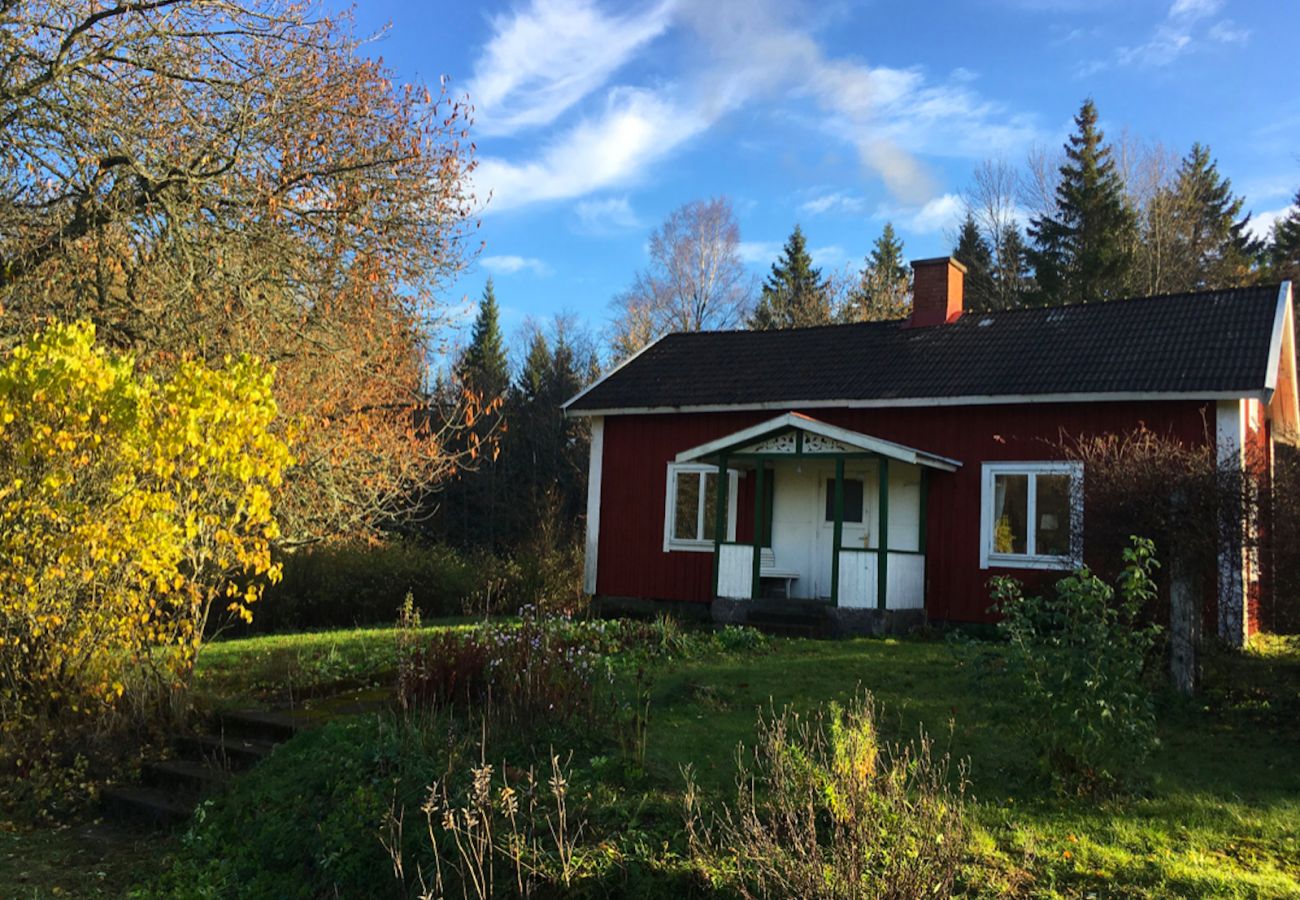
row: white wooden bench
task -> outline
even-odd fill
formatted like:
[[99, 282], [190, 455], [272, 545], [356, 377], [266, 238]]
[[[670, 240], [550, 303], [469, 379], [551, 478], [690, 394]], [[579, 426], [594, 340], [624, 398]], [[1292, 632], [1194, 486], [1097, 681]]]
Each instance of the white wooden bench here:
[[798, 571], [777, 568], [773, 549], [767, 547], [763, 547], [760, 554], [760, 579], [770, 579], [782, 582], [782, 597], [786, 599], [790, 597], [792, 584], [799, 576]]

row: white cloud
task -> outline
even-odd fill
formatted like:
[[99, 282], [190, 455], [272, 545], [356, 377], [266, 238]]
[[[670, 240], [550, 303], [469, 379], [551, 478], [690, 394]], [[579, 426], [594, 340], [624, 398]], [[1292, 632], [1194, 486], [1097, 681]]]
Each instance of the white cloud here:
[[529, 271], [538, 276], [546, 276], [551, 274], [551, 267], [538, 258], [513, 255], [492, 255], [482, 257], [479, 261], [482, 266], [492, 273], [499, 275], [512, 275], [524, 271]]
[[835, 244], [810, 249], [809, 254], [812, 258], [815, 265], [821, 268], [832, 268], [846, 261], [848, 257], [844, 247]]
[[780, 241], [741, 241], [737, 248], [738, 255], [745, 264], [766, 266], [774, 261], [781, 252], [783, 245]]
[[[1174, 0], [1164, 19], [1156, 28], [1151, 39], [1139, 45], [1120, 47], [1114, 57], [1120, 65], [1135, 64], [1150, 67], [1167, 66], [1197, 46], [1196, 31], [1201, 20], [1214, 15], [1223, 5], [1222, 0]], [[1219, 43], [1245, 43], [1249, 36], [1249, 31], [1237, 27], [1229, 20], [1223, 20], [1210, 27], [1203, 35]], [[1106, 67], [1104, 60], [1087, 65], [1082, 72], [1089, 74]]]
[[1230, 44], [1245, 44], [1248, 40], [1251, 33], [1249, 29], [1237, 26], [1232, 20], [1225, 19], [1214, 24], [1207, 33], [1208, 37], [1219, 43]]
[[809, 215], [820, 215], [830, 213], [844, 213], [849, 214], [860, 213], [864, 207], [864, 199], [858, 196], [839, 191], [818, 195], [801, 204], [799, 210]]
[[671, 2], [660, 2], [638, 13], [620, 17], [607, 15], [590, 0], [535, 0], [529, 8], [492, 19], [494, 32], [477, 61], [467, 90], [476, 109], [475, 131], [486, 135], [509, 134], [525, 128], [548, 125], [576, 103], [601, 86], [645, 44], [662, 33], [670, 23]]
[[1174, 0], [1168, 11], [1168, 19], [1179, 19], [1189, 21], [1206, 17], [1212, 15], [1222, 7], [1222, 0]]
[[[808, 112], [798, 126], [818, 130], [853, 146], [863, 166], [903, 204], [920, 205], [935, 197], [936, 182], [919, 157], [926, 154], [976, 159], [1022, 151], [1042, 136], [1032, 121], [980, 96], [973, 88], [974, 73], [959, 68], [937, 82], [919, 68], [872, 67], [857, 59], [829, 56], [808, 31], [808, 24], [781, 0], [714, 0], [708, 4], [665, 1], [639, 16], [615, 20], [594, 11], [589, 0], [536, 0], [528, 12], [498, 23], [498, 33], [483, 60], [492, 59], [503, 72], [477, 82], [489, 125], [506, 130], [549, 122], [608, 79], [617, 66], [668, 27], [682, 28], [693, 37], [673, 80], [650, 88], [621, 85], [607, 89], [604, 108], [551, 137], [534, 158], [522, 160], [486, 155], [474, 176], [479, 197], [492, 193], [489, 213], [543, 201], [575, 198], [629, 183], [731, 112], [754, 103], [791, 104]], [[515, 60], [506, 50], [527, 40], [545, 42], [537, 23], [563, 7], [579, 10], [588, 32], [607, 35], [619, 52], [576, 61], [567, 58], [542, 64]]]
[[611, 90], [605, 110], [600, 116], [583, 121], [548, 145], [536, 159], [518, 164], [498, 158], [483, 158], [474, 174], [475, 193], [482, 198], [492, 195], [486, 212], [502, 211], [536, 202], [577, 197], [633, 180], [646, 165], [659, 159], [708, 126], [708, 122], [647, 90], [620, 87]]
[[940, 234], [957, 226], [965, 212], [964, 202], [958, 194], [946, 193], [921, 204], [913, 206], [884, 206], [876, 211], [875, 218], [893, 221], [902, 228], [914, 234]]
[[605, 198], [598, 200], [584, 200], [575, 205], [575, 211], [578, 217], [581, 230], [586, 233], [601, 235], [633, 230], [645, 227], [643, 223], [632, 208], [626, 196]]
[[1271, 239], [1273, 227], [1277, 221], [1286, 217], [1296, 211], [1297, 207], [1292, 206], [1253, 214], [1246, 230], [1255, 238], [1261, 240]]

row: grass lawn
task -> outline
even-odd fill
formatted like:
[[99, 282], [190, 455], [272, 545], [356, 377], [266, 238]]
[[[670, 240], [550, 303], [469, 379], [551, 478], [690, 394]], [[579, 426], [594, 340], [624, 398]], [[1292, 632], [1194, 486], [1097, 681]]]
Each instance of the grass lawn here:
[[[973, 852], [981, 894], [1007, 891], [1040, 896], [1300, 896], [1300, 640], [1273, 638], [1246, 654], [1209, 659], [1207, 691], [1193, 703], [1162, 699], [1159, 748], [1149, 767], [1148, 786], [1142, 796], [1103, 804], [1053, 797], [1020, 747], [998, 677], [942, 641], [874, 639], [833, 642], [775, 639], [767, 651], [671, 660], [652, 667], [647, 754], [648, 783], [659, 797], [680, 795], [683, 765], [693, 765], [706, 792], [730, 798], [737, 742], [752, 740], [757, 710], [787, 704], [806, 709], [826, 700], [846, 698], [860, 686], [871, 691], [883, 709], [880, 725], [890, 739], [908, 739], [923, 726], [940, 749], [969, 760], [976, 834]], [[203, 652], [197, 682], [201, 695], [212, 705], [287, 698], [343, 688], [389, 685], [396, 646], [392, 628], [240, 639], [215, 643]], [[119, 855], [67, 855], [83, 844], [73, 832], [7, 830], [0, 827], [0, 896], [47, 896], [42, 884], [73, 895], [114, 896], [135, 877], [150, 876], [175, 843], [127, 844]], [[469, 627], [462, 620], [427, 627]]]
[[680, 780], [679, 767], [692, 763], [704, 785], [725, 793], [730, 788], [737, 742], [752, 740], [755, 710], [774, 704], [807, 708], [820, 701], [846, 698], [859, 685], [870, 690], [885, 710], [880, 723], [893, 739], [914, 737], [923, 726], [939, 746], [969, 760], [979, 857], [995, 888], [1023, 888], [1038, 894], [1300, 896], [1300, 640], [1274, 640], [1244, 657], [1214, 660], [1212, 678], [1232, 681], [1228, 688], [1211, 687], [1199, 703], [1166, 702], [1160, 716], [1162, 745], [1150, 763], [1150, 786], [1142, 797], [1103, 804], [1045, 796], [1032, 761], [1023, 757], [996, 682], [981, 684], [945, 643], [866, 639], [841, 642], [781, 641], [775, 651], [761, 658], [687, 662], [662, 675], [654, 686], [647, 755], [648, 765], [665, 785]]
[[[392, 626], [357, 629], [276, 634], [213, 641], [202, 649], [193, 684], [199, 702], [214, 707], [246, 705], [251, 703], [292, 704], [302, 699], [348, 690], [388, 686], [396, 666], [397, 630]], [[430, 620], [422, 624], [422, 632], [472, 628], [476, 620], [464, 617]]]

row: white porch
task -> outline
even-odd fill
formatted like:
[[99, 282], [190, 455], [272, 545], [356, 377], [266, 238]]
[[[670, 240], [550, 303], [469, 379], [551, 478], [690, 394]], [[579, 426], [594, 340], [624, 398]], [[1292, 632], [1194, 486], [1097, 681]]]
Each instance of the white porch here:
[[738, 470], [753, 487], [753, 537], [745, 543], [718, 537], [730, 533], [722, 521], [731, 479], [720, 478], [714, 544], [715, 596], [734, 600], [781, 596], [796, 600], [826, 601], [837, 607], [883, 610], [922, 610], [925, 604], [926, 491], [931, 472], [954, 472], [959, 462], [831, 425], [799, 414], [791, 413], [677, 455], [678, 463], [709, 462], [726, 471]]

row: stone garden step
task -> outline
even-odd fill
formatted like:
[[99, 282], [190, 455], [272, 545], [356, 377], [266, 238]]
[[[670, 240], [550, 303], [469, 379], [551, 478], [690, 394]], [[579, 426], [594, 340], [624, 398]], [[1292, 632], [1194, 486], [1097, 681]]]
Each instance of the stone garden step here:
[[142, 768], [142, 780], [146, 786], [199, 796], [206, 794], [228, 781], [231, 774], [229, 769], [211, 762], [186, 759], [168, 759], [146, 762]]
[[194, 800], [157, 787], [148, 787], [136, 785], [113, 785], [105, 788], [101, 794], [101, 803], [106, 813], [116, 819], [151, 828], [170, 828], [179, 826], [188, 821], [196, 805]]
[[174, 740], [177, 750], [186, 755], [232, 770], [243, 769], [255, 764], [271, 754], [277, 742], [260, 739], [239, 737], [228, 735], [196, 734], [179, 736]]
[[290, 739], [307, 726], [311, 720], [304, 716], [292, 713], [252, 709], [223, 711], [216, 716], [216, 728], [219, 733], [260, 740], [276, 742]]

